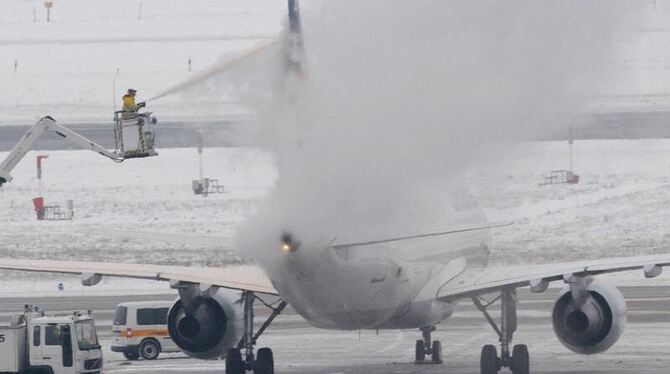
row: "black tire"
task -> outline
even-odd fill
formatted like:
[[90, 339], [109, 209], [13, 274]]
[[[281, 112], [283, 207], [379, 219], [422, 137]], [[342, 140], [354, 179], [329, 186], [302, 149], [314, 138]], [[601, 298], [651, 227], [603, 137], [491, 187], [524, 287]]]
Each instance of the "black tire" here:
[[257, 352], [256, 359], [254, 367], [254, 374], [274, 374], [274, 366], [273, 353], [270, 348], [260, 348]]
[[226, 360], [226, 374], [244, 374], [242, 359], [241, 353], [239, 349], [233, 349], [227, 349]]
[[140, 356], [138, 352], [136, 351], [126, 351], [122, 353], [124, 354], [123, 355], [127, 360], [132, 361], [138, 360]]
[[441, 364], [443, 363], [442, 356], [442, 349], [441, 342], [439, 341], [434, 341], [432, 346], [431, 353], [431, 360], [432, 364]]
[[499, 372], [500, 368], [497, 355], [497, 350], [495, 346], [491, 345], [486, 345], [482, 348], [480, 364], [481, 374], [496, 374]]
[[148, 360], [153, 360], [157, 359], [161, 351], [160, 346], [158, 342], [152, 339], [148, 339], [143, 341], [140, 345], [139, 349], [139, 353], [143, 359]]
[[52, 368], [50, 367], [38, 367], [36, 368], [30, 368], [24, 369], [19, 372], [21, 374], [52, 374], [54, 373]]
[[426, 354], [425, 349], [424, 341], [422, 340], [418, 340], [416, 341], [415, 350], [415, 358], [416, 362], [423, 362], [425, 359]]
[[530, 367], [529, 353], [528, 349], [526, 345], [517, 345], [513, 347], [512, 358], [512, 370], [513, 374], [529, 374], [529, 365]]

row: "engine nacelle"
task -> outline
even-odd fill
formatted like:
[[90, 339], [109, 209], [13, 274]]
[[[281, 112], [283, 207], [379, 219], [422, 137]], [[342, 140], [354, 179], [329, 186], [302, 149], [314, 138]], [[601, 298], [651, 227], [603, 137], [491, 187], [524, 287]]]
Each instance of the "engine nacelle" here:
[[240, 292], [219, 289], [213, 296], [207, 298], [199, 296], [194, 309], [188, 316], [181, 300], [177, 300], [169, 312], [167, 321], [169, 333], [171, 337], [184, 353], [192, 357], [203, 359], [211, 359], [224, 357], [227, 349], [232, 348], [239, 342], [243, 333], [243, 312]]
[[581, 308], [577, 308], [569, 286], [559, 293], [555, 303], [552, 315], [552, 319], [555, 333], [562, 344], [573, 352], [581, 354], [594, 354], [604, 352], [613, 346], [623, 333], [627, 319], [627, 308], [625, 300], [620, 291], [614, 286], [602, 281], [594, 280], [587, 288], [590, 296]]

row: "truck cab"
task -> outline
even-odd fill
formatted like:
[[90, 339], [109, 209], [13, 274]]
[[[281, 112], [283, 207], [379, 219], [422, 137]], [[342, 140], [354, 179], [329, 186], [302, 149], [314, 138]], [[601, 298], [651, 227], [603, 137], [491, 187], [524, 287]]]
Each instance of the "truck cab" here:
[[0, 372], [40, 374], [66, 374], [101, 373], [103, 362], [101, 347], [98, 341], [93, 316], [85, 314], [75, 313], [69, 315], [51, 316], [45, 316], [41, 313], [29, 312], [10, 326], [0, 326], [0, 368]]

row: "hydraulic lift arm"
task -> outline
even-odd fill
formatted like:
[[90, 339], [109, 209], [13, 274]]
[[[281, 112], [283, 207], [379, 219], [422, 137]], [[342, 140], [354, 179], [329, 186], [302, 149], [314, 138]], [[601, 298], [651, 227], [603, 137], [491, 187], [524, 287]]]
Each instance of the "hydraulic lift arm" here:
[[91, 150], [116, 162], [122, 162], [125, 158], [116, 152], [110, 151], [87, 138], [59, 124], [52, 118], [48, 116], [41, 119], [27, 131], [19, 142], [13, 149], [7, 157], [0, 165], [0, 186], [12, 180], [10, 173], [22, 159], [32, 148], [36, 141], [44, 131], [48, 129], [53, 131], [60, 136], [80, 146]]

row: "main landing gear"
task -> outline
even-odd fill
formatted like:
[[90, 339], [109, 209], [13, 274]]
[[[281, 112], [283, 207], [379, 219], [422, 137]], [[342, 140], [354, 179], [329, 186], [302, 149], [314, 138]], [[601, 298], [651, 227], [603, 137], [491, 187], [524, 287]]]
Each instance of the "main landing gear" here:
[[[497, 350], [494, 345], [485, 345], [482, 350], [480, 364], [481, 370], [481, 374], [497, 374], [503, 368], [509, 368], [513, 374], [529, 374], [529, 353], [526, 345], [515, 345], [510, 353], [510, 347], [513, 337], [513, 335], [517, 328], [517, 303], [518, 301], [515, 288], [505, 288], [501, 290], [500, 296], [489, 302], [479, 297], [472, 297], [474, 304], [484, 315], [486, 319], [498, 335], [500, 340], [501, 350], [501, 356], [498, 357]], [[497, 302], [500, 301], [501, 309], [501, 322], [499, 327], [496, 322], [487, 311], [488, 307]]]
[[[260, 348], [254, 356], [254, 350], [257, 340], [278, 315], [282, 312], [288, 304], [282, 300], [276, 308], [256, 296], [253, 292], [245, 291], [242, 295], [242, 300], [244, 312], [244, 333], [242, 338], [237, 347], [229, 349], [226, 356], [226, 374], [244, 374], [248, 371], [253, 371], [254, 374], [274, 374], [274, 363], [272, 350], [269, 348]], [[254, 324], [253, 326], [254, 315], [253, 304], [257, 299], [273, 311], [272, 313], [259, 329], [254, 334]]]
[[431, 364], [442, 364], [442, 349], [440, 341], [433, 341], [431, 344], [431, 333], [436, 330], [435, 326], [427, 326], [421, 328], [423, 339], [416, 341], [415, 355], [416, 363], [418, 364], [425, 363], [425, 359], [427, 355], [431, 356]]

